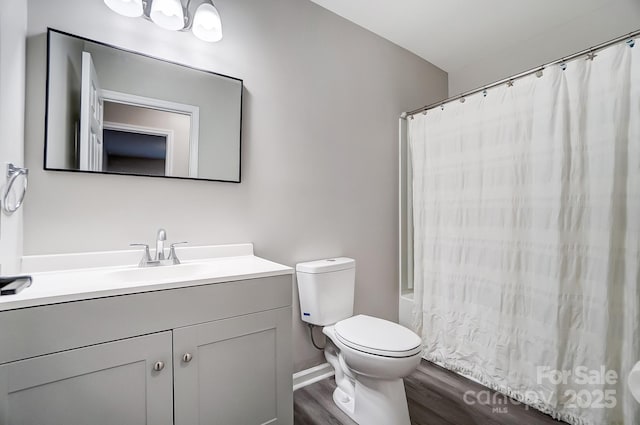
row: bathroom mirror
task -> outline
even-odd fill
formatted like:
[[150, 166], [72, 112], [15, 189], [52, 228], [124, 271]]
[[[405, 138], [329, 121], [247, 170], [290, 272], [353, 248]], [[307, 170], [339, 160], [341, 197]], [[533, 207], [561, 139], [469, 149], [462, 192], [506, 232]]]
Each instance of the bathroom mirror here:
[[243, 81], [239, 79], [168, 62], [55, 30], [48, 29], [47, 109], [44, 169], [82, 172], [137, 175], [240, 182], [240, 155]]

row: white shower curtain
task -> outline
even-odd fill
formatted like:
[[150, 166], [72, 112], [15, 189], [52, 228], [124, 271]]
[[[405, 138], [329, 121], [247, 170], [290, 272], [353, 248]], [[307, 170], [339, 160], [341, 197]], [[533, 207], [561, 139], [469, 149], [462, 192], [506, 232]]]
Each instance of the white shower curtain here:
[[[541, 77], [533, 75], [467, 98], [465, 102], [453, 102], [409, 119], [408, 134], [413, 170], [414, 257], [414, 322], [425, 343], [425, 358], [472, 377], [498, 390], [572, 424], [640, 425], [640, 406], [633, 401], [625, 378], [640, 356], [640, 45], [634, 48], [622, 43], [599, 52], [593, 61], [583, 58], [546, 69]], [[617, 378], [601, 376], [603, 369], [616, 372]], [[580, 377], [587, 373], [594, 378], [586, 384]]]

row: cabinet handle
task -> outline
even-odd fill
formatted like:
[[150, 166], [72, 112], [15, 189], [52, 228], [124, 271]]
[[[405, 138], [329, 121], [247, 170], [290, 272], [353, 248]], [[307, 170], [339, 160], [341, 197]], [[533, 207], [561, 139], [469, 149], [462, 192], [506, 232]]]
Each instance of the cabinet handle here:
[[193, 358], [192, 354], [188, 353], [185, 353], [182, 358], [182, 361], [186, 363], [189, 363], [192, 359]]
[[158, 372], [163, 370], [165, 366], [164, 362], [160, 361], [159, 361], [154, 364], [153, 370]]

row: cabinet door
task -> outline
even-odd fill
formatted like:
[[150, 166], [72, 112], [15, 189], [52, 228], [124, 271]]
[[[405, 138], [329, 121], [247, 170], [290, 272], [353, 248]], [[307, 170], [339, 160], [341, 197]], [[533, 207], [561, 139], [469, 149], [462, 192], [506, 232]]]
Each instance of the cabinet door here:
[[[172, 336], [170, 332], [156, 334], [97, 345], [0, 365], [0, 424], [5, 425], [171, 425], [173, 413], [172, 392]], [[153, 370], [157, 362], [164, 362], [160, 371]]]
[[292, 425], [293, 419], [291, 348], [291, 308], [282, 308], [178, 329], [174, 330], [174, 366], [175, 425], [254, 425], [269, 424]]

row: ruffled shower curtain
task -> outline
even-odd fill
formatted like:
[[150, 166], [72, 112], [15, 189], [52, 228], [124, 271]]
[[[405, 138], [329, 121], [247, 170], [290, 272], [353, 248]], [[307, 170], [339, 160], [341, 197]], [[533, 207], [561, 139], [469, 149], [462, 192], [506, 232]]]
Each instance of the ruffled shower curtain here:
[[640, 357], [640, 50], [623, 43], [601, 50], [593, 60], [583, 58], [545, 69], [542, 76], [533, 75], [443, 106], [408, 120], [408, 135], [413, 171], [414, 262], [414, 323], [425, 342], [425, 358], [472, 377], [491, 387], [572, 424], [640, 425], [640, 406], [632, 399], [625, 379], [634, 364]]

